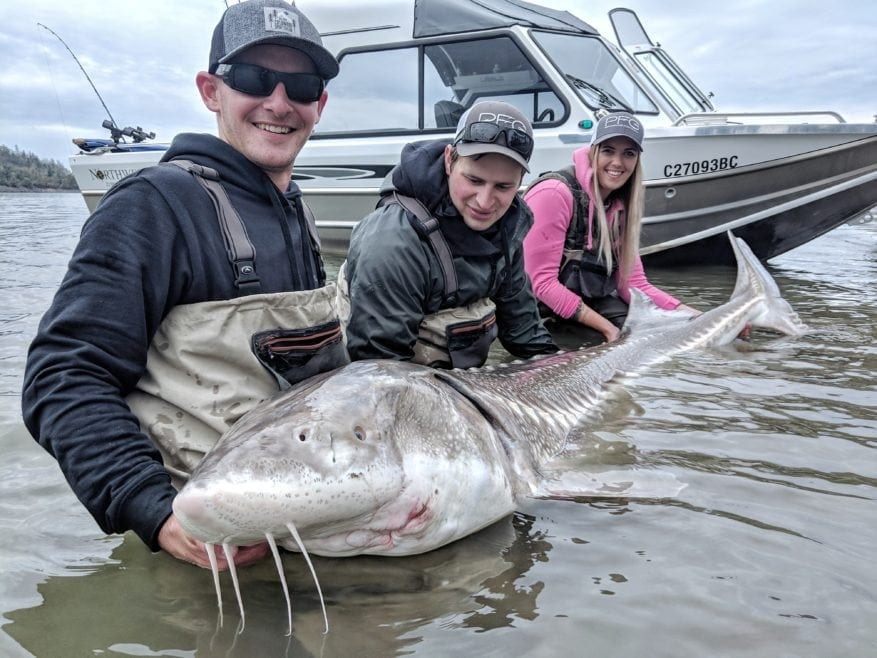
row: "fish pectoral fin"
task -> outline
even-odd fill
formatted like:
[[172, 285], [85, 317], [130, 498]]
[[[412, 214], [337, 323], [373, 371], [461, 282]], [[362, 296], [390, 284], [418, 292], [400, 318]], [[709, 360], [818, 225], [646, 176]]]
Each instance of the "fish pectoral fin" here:
[[687, 484], [681, 482], [671, 473], [646, 469], [631, 469], [620, 470], [582, 471], [542, 471], [542, 480], [530, 491], [530, 496], [536, 498], [566, 499], [585, 498], [640, 498], [655, 499], [676, 497]]
[[629, 292], [630, 296], [629, 310], [622, 330], [622, 334], [640, 333], [656, 329], [666, 330], [670, 325], [687, 323], [692, 317], [692, 312], [685, 310], [667, 310], [659, 308], [645, 293], [636, 288], [631, 288]]

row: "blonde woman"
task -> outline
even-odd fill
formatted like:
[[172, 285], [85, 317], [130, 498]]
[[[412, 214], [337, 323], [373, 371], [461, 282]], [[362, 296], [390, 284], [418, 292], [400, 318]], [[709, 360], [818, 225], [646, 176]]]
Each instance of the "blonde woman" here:
[[543, 175], [531, 186], [523, 198], [534, 214], [534, 223], [523, 242], [525, 266], [541, 308], [548, 317], [581, 325], [590, 329], [583, 338], [588, 342], [611, 342], [617, 339], [627, 314], [631, 288], [638, 288], [663, 309], [682, 309], [697, 313], [674, 297], [650, 284], [646, 277], [638, 251], [643, 208], [642, 160], [643, 126], [635, 117], [626, 113], [614, 113], [599, 119], [591, 144], [574, 151], [572, 167]]

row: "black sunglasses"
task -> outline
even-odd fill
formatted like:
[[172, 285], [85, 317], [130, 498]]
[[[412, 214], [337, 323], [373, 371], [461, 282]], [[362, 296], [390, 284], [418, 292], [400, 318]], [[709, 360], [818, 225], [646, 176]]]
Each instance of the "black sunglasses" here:
[[324, 81], [319, 75], [310, 73], [285, 73], [251, 64], [236, 63], [219, 65], [216, 70], [226, 84], [233, 89], [249, 95], [266, 97], [272, 94], [278, 83], [283, 83], [288, 97], [292, 102], [311, 103], [319, 100], [324, 89]]
[[467, 125], [454, 141], [454, 145], [461, 142], [495, 143], [500, 135], [503, 135], [506, 145], [528, 161], [533, 151], [534, 142], [532, 137], [520, 129], [508, 127], [502, 127], [493, 122], [479, 121]]

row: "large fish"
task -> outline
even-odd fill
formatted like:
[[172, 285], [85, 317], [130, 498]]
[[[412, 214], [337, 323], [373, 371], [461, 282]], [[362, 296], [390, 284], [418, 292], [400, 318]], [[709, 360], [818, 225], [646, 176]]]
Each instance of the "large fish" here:
[[[359, 361], [306, 381], [250, 412], [234, 425], [205, 457], [174, 501], [174, 511], [187, 532], [211, 546], [246, 545], [269, 540], [290, 606], [275, 542], [293, 550], [329, 556], [347, 556], [359, 554], [410, 555], [429, 551], [477, 531], [512, 513], [522, 497], [614, 496], [623, 497], [675, 495], [680, 487], [674, 478], [639, 471], [587, 472], [554, 469], [551, 462], [563, 452], [570, 432], [596, 410], [609, 382], [687, 349], [730, 343], [747, 324], [797, 336], [806, 329], [769, 275], [742, 240], [730, 236], [738, 262], [737, 282], [730, 301], [697, 317], [681, 311], [661, 311], [635, 289], [622, 337], [612, 344], [479, 370], [445, 371], [398, 361]], [[243, 620], [243, 609], [233, 565], [231, 571]], [[219, 595], [219, 581], [214, 562], [214, 578]]]

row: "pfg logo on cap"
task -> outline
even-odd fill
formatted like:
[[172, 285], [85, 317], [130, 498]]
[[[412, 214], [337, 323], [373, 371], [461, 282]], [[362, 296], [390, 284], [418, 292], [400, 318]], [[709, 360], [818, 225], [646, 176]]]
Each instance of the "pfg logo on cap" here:
[[525, 132], [529, 132], [528, 128], [523, 122], [516, 118], [505, 114], [499, 114], [492, 112], [480, 112], [476, 120], [479, 121], [493, 123], [503, 127], [507, 127], [517, 129]]
[[631, 116], [623, 114], [612, 114], [604, 118], [604, 123], [607, 129], [616, 127], [627, 128], [633, 131], [638, 132], [642, 130], [640, 122]]

